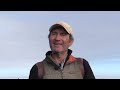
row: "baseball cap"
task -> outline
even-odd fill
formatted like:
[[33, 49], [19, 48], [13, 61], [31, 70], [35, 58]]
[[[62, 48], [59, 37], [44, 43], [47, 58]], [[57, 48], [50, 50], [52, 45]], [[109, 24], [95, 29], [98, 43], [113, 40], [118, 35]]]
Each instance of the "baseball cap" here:
[[50, 31], [56, 27], [60, 26], [64, 28], [68, 33], [69, 34], [73, 35], [72, 27], [67, 23], [62, 21], [63, 22], [58, 22], [52, 25], [49, 30]]

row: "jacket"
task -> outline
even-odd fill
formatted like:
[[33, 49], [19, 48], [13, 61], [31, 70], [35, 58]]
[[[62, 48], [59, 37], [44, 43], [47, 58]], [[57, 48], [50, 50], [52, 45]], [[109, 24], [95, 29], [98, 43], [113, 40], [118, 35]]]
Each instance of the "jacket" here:
[[[84, 71], [84, 75], [83, 77], [81, 71], [77, 62], [77, 59], [71, 55], [72, 51], [72, 50], [69, 49], [68, 51], [68, 55], [66, 59], [65, 63], [63, 67], [63, 70], [60, 69], [58, 65], [56, 65], [50, 57], [51, 51], [48, 51], [46, 54], [46, 58], [42, 61], [44, 66], [44, 73], [42, 79], [95, 79], [95, 77], [89, 64], [88, 61], [87, 62], [84, 58], [83, 60], [83, 64], [85, 72]], [[38, 68], [37, 64], [40, 62], [36, 63], [31, 69], [30, 72], [29, 79], [39, 79], [39, 75]]]

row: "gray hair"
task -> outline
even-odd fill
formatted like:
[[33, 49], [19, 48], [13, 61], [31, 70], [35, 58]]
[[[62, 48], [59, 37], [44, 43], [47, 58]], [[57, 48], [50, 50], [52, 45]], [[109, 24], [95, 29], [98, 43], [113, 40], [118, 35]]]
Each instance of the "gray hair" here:
[[69, 34], [71, 40], [75, 40], [74, 39], [73, 35]]

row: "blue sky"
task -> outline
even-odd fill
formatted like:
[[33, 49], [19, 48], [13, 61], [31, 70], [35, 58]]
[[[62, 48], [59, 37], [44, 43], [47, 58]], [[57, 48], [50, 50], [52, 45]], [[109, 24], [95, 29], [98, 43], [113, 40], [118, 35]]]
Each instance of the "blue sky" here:
[[73, 55], [77, 57], [81, 57], [85, 58], [89, 62], [94, 73], [96, 78], [104, 78], [109, 79], [120, 78], [120, 42], [119, 37], [120, 39], [120, 11], [0, 11], [0, 78], [10, 79], [23, 78], [27, 79], [29, 75], [29, 72], [31, 68], [35, 63], [44, 59], [45, 57], [45, 53], [49, 50], [50, 50], [47, 36], [48, 36], [49, 32], [48, 30], [51, 25], [59, 21], [64, 21], [68, 23], [72, 26], [75, 40], [73, 45], [69, 48], [73, 50]]

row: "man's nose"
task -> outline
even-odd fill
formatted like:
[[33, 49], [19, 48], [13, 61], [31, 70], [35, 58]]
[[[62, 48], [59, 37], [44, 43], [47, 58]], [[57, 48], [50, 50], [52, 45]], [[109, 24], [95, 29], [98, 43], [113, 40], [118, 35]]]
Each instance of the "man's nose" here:
[[57, 34], [55, 39], [58, 40], [62, 39], [60, 38], [62, 37], [58, 34]]

